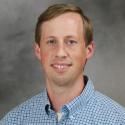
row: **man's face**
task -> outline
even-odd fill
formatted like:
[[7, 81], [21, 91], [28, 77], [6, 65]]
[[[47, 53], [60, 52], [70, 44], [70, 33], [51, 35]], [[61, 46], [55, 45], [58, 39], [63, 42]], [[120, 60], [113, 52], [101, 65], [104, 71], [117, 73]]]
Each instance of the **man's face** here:
[[83, 76], [83, 71], [85, 64], [86, 60], [90, 57], [91, 57], [93, 50], [93, 42], [89, 45], [86, 48], [85, 43], [83, 27], [83, 23], [81, 18], [79, 14], [69, 12], [61, 15], [55, 18], [50, 20], [43, 23], [41, 27], [41, 35], [40, 46], [36, 43], [35, 48], [36, 54], [42, 65], [45, 72], [46, 80], [50, 83], [52, 82], [56, 84], [61, 86], [63, 85], [67, 85], [72, 82], [76, 81]]

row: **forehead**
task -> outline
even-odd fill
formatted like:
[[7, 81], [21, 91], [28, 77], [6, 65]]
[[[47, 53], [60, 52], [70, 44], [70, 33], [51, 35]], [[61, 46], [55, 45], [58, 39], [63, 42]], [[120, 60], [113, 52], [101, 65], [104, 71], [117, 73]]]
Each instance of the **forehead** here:
[[71, 24], [72, 21], [72, 23], [76, 22], [74, 23], [78, 22], [77, 23], [83, 22], [82, 19], [81, 15], [77, 13], [73, 12], [67, 12], [65, 13], [64, 13], [47, 21], [43, 22], [43, 24], [56, 22], [60, 21], [58, 22], [63, 21], [65, 21], [65, 24], [67, 21], [67, 24], [69, 20]]
[[[54, 18], [43, 23], [41, 27], [42, 32], [50, 33], [48, 32], [54, 33], [56, 28], [57, 32], [61, 32], [62, 30], [63, 34], [65, 30], [65, 33], [70, 32], [72, 33], [77, 32], [82, 32], [83, 34], [83, 23], [82, 18], [79, 14], [72, 12], [69, 12], [62, 14]], [[44, 35], [46, 34], [41, 34]]]

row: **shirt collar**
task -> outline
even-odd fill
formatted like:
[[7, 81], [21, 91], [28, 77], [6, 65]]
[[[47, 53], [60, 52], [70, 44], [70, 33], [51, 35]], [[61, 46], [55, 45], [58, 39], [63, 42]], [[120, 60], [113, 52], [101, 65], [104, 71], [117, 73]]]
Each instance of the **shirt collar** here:
[[93, 83], [90, 79], [89, 77], [85, 76], [84, 77], [85, 81], [86, 81], [85, 85], [86, 85], [84, 89], [83, 90], [80, 95], [75, 98], [70, 102], [67, 104], [65, 104], [65, 107], [67, 107], [70, 113], [74, 113], [75, 112], [79, 110], [76, 110], [84, 107], [88, 104], [87, 103], [90, 99], [94, 93], [94, 88]]
[[[72, 114], [73, 112], [77, 111], [77, 109], [81, 108], [86, 105], [89, 100], [92, 96], [94, 92], [94, 88], [93, 83], [90, 79], [89, 77], [85, 76], [84, 77], [85, 81], [85, 85], [86, 85], [81, 94], [75, 98], [70, 102], [66, 104], [62, 107], [62, 110], [68, 112]], [[46, 88], [44, 91], [44, 99], [43, 102], [44, 100], [43, 104], [44, 103], [46, 113], [49, 114], [50, 110], [52, 110], [52, 104], [51, 106], [48, 96]]]
[[51, 107], [51, 106], [47, 92], [47, 91], [46, 87], [43, 92], [44, 97], [43, 95], [44, 98], [43, 99], [43, 104], [45, 105], [43, 105], [45, 109], [45, 111], [48, 115], [49, 114]]

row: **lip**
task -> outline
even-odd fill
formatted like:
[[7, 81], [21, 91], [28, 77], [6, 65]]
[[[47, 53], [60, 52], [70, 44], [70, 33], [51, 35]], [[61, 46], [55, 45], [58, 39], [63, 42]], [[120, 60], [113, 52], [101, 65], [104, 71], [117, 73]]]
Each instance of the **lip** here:
[[61, 73], [62, 73], [68, 70], [72, 65], [73, 64], [67, 63], [54, 63], [50, 65], [52, 66], [50, 67], [54, 68], [55, 71]]

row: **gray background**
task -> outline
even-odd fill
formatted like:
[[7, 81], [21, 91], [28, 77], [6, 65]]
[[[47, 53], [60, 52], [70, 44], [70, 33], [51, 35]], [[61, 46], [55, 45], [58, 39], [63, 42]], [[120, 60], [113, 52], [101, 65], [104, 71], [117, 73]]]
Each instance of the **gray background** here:
[[[44, 85], [43, 86], [44, 81], [39, 62], [37, 60], [33, 51], [34, 35], [34, 30], [36, 22], [38, 16], [45, 8], [54, 3], [59, 3], [62, 1], [52, 0], [16, 0], [0, 0], [0, 119], [10, 110], [17, 105], [36, 94], [40, 92]], [[94, 82], [95, 88], [99, 90], [103, 93], [109, 96], [124, 106], [125, 106], [125, 99], [124, 95], [125, 89], [125, 31], [125, 1], [123, 0], [75, 0], [70, 2], [74, 3], [82, 7], [85, 13], [92, 19], [94, 26], [94, 38], [96, 45], [96, 50], [94, 56], [88, 63], [86, 67], [86, 74], [88, 74]], [[65, 1], [62, 2], [69, 2], [69, 0]]]

